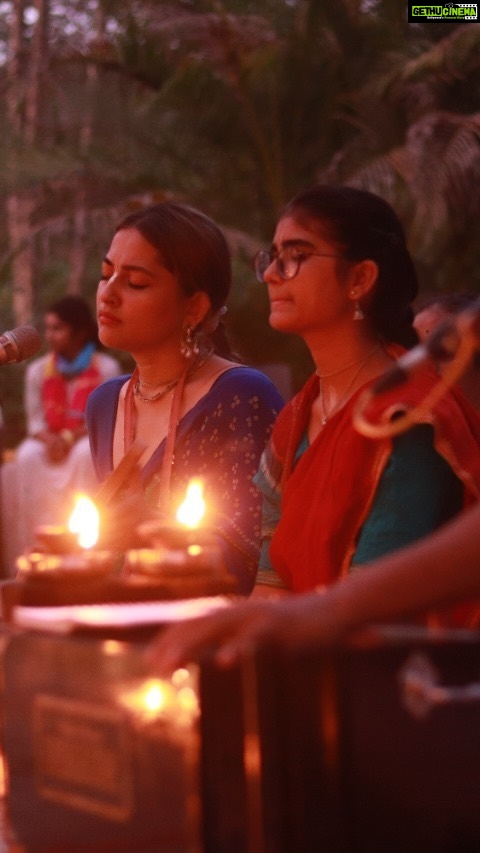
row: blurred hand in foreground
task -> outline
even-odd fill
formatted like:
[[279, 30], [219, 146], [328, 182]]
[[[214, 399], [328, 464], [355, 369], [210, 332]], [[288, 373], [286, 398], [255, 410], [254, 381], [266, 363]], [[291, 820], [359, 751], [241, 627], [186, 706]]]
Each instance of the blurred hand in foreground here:
[[129, 549], [148, 546], [138, 529], [141, 524], [148, 520], [159, 519], [159, 514], [152, 510], [145, 499], [144, 492], [137, 481], [137, 476], [136, 472], [132, 475], [128, 490], [124, 490], [117, 498], [102, 509], [100, 503], [100, 510], [103, 521], [99, 547], [115, 551], [125, 551]]
[[317, 592], [304, 595], [293, 595], [277, 600], [258, 599], [242, 600], [206, 616], [177, 623], [167, 628], [151, 645], [148, 651], [148, 661], [156, 673], [166, 676], [181, 666], [211, 655], [219, 666], [227, 668], [234, 665], [240, 658], [262, 643], [273, 642], [293, 648], [299, 648], [313, 642], [333, 643], [345, 632], [329, 601], [329, 595]]

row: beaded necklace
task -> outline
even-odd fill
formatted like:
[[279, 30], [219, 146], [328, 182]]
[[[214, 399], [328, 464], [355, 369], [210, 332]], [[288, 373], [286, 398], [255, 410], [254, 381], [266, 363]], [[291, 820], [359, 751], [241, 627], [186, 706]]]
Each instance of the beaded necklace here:
[[155, 402], [168, 394], [178, 383], [181, 377], [177, 377], [176, 379], [172, 380], [168, 383], [165, 383], [163, 388], [162, 388], [156, 393], [151, 396], [143, 395], [139, 386], [158, 387], [158, 383], [152, 384], [144, 382], [137, 378], [133, 385], [133, 392], [134, 396], [144, 402]]

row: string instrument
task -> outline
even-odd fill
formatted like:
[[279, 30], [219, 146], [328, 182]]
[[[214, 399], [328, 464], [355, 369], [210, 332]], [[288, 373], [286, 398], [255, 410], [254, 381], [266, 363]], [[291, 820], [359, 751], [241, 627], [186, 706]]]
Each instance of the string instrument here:
[[[363, 435], [373, 438], [391, 437], [404, 432], [415, 423], [421, 422], [450, 387], [455, 384], [470, 363], [476, 351], [480, 350], [480, 298], [470, 306], [444, 322], [429, 336], [428, 341], [415, 347], [400, 358], [392, 368], [388, 370], [360, 395], [353, 416], [354, 427]], [[438, 381], [415, 406], [408, 407], [401, 400], [401, 389], [414, 375], [427, 365], [432, 365], [438, 370]], [[399, 396], [395, 402], [395, 390]]]

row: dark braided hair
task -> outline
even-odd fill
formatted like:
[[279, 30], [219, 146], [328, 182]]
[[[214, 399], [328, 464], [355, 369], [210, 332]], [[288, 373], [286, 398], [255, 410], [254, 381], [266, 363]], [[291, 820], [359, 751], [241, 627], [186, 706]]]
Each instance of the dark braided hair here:
[[351, 261], [374, 260], [378, 267], [378, 277], [371, 292], [361, 301], [362, 309], [375, 331], [386, 340], [412, 347], [419, 341], [412, 324], [414, 316], [412, 305], [418, 291], [418, 279], [412, 259], [407, 248], [403, 226], [391, 206], [383, 199], [368, 191], [345, 186], [318, 185], [297, 194], [282, 211], [282, 217], [289, 215], [302, 222], [321, 230], [340, 250], [344, 259]]

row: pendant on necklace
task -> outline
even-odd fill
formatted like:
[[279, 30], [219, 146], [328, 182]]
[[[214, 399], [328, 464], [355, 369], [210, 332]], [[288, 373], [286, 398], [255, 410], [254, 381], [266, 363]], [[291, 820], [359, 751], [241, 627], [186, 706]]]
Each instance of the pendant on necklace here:
[[321, 419], [321, 423], [323, 427], [324, 426], [327, 424], [328, 419], [326, 415], [323, 415]]

